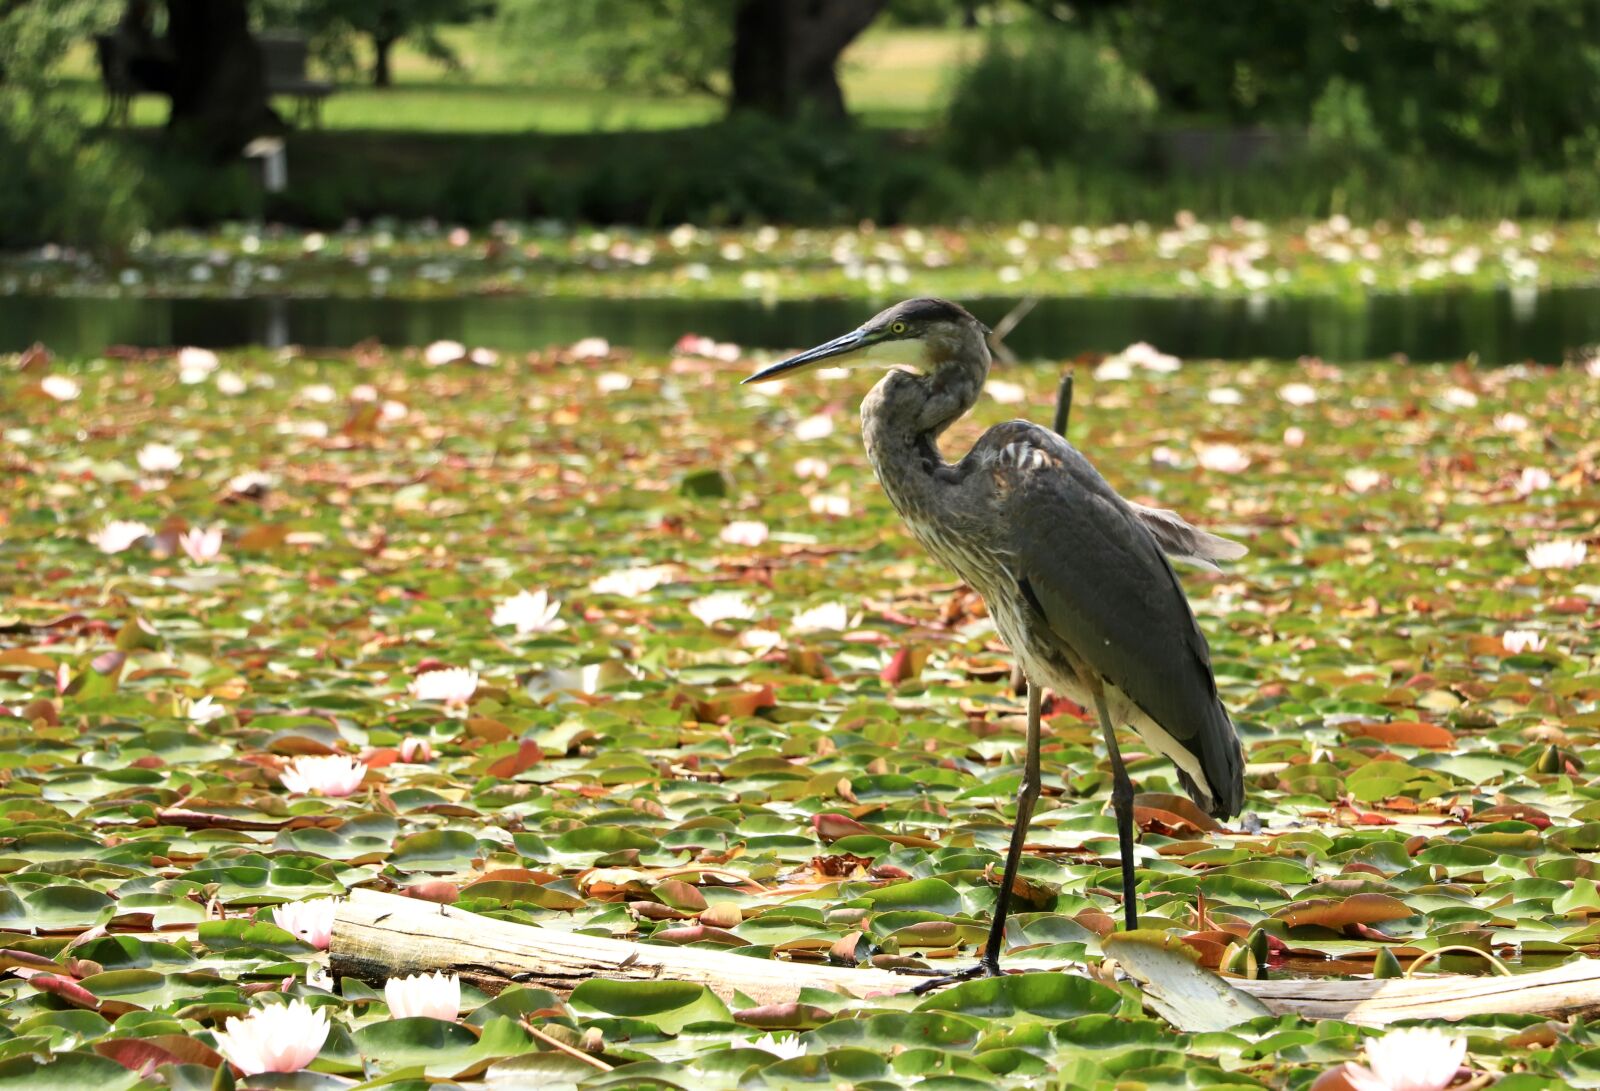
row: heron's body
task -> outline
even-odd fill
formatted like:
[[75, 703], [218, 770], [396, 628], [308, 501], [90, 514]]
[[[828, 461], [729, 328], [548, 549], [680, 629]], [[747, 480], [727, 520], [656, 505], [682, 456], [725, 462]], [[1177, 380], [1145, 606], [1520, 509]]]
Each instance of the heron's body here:
[[[1177, 765], [1184, 786], [1202, 808], [1220, 817], [1232, 817], [1242, 805], [1241, 762], [1236, 734], [1216, 695], [1207, 646], [1162, 548], [1138, 514], [1067, 441], [1031, 421], [1009, 421], [989, 429], [960, 462], [946, 462], [936, 444], [941, 425], [916, 434], [895, 422], [917, 419], [912, 406], [930, 401], [924, 377], [892, 370], [862, 402], [863, 435], [869, 459], [885, 492], [923, 548], [982, 595], [997, 629], [1030, 680], [1093, 710], [1096, 683], [1102, 687], [1113, 721], [1131, 727], [1148, 745]], [[1063, 571], [1081, 574], [1053, 597]], [[971, 408], [963, 404], [946, 425]]]
[[1206, 643], [1166, 555], [1207, 563], [1243, 554], [1243, 548], [1193, 528], [1172, 513], [1133, 504], [1120, 497], [1080, 453], [1056, 433], [1022, 420], [992, 427], [959, 462], [949, 463], [939, 450], [939, 435], [977, 402], [990, 364], [985, 327], [962, 308], [942, 300], [919, 299], [893, 306], [851, 333], [752, 375], [758, 381], [826, 360], [851, 357], [895, 366], [863, 399], [861, 411], [864, 445], [881, 485], [921, 545], [983, 596], [994, 622], [1030, 682], [1026, 757], [1013, 834], [986, 951], [975, 972], [997, 973], [1004, 920], [1034, 803], [1040, 792], [1041, 685], [1098, 711], [1113, 773], [1112, 795], [1121, 846], [1126, 923], [1136, 926], [1131, 787], [1116, 744], [1115, 726], [1129, 725], [1154, 749], [1174, 762], [1181, 783], [1204, 809], [1219, 817], [1232, 816], [1243, 806], [1243, 764], [1238, 737], [1217, 696]]

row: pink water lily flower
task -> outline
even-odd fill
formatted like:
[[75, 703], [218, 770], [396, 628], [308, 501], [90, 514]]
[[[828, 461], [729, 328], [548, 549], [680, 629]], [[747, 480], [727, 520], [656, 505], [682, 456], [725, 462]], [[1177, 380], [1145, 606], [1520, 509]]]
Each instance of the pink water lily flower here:
[[326, 897], [286, 903], [272, 907], [271, 913], [274, 921], [278, 926], [319, 950], [328, 950], [335, 912], [340, 899]]
[[303, 756], [295, 758], [280, 776], [281, 783], [290, 792], [298, 794], [319, 794], [326, 797], [336, 798], [349, 796], [358, 790], [368, 768], [366, 764], [345, 755]]
[[1518, 494], [1525, 497], [1535, 492], [1550, 488], [1553, 483], [1552, 475], [1546, 470], [1540, 467], [1524, 467], [1521, 472], [1516, 482], [1515, 489]]
[[194, 564], [204, 564], [215, 559], [220, 555], [223, 531], [220, 526], [206, 529], [196, 527], [179, 534], [178, 545]]
[[460, 977], [453, 974], [447, 975], [441, 971], [433, 974], [421, 974], [389, 979], [385, 985], [385, 999], [393, 1018], [425, 1017], [454, 1022], [459, 1013], [461, 1000]]
[[1449, 1038], [1437, 1030], [1425, 1028], [1408, 1028], [1389, 1032], [1381, 1037], [1366, 1041], [1367, 1065], [1347, 1062], [1342, 1072], [1349, 1085], [1359, 1091], [1441, 1091], [1453, 1081], [1465, 1056], [1467, 1045], [1466, 1037]]
[[285, 1004], [271, 1004], [250, 1012], [248, 1016], [228, 1018], [224, 1031], [215, 1033], [217, 1050], [247, 1076], [270, 1072], [288, 1073], [298, 1071], [314, 1060], [323, 1047], [329, 1032], [328, 1014], [321, 1008], [313, 1009], [305, 1000], [296, 1000]]

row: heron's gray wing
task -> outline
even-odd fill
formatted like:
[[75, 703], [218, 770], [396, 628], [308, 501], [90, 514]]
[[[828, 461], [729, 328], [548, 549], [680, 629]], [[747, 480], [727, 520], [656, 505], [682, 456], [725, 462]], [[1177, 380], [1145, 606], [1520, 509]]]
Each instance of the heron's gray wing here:
[[1207, 645], [1181, 587], [1157, 539], [1140, 516], [1071, 445], [1040, 426], [1019, 422], [992, 430], [1003, 448], [1025, 444], [1045, 452], [1048, 458], [995, 458], [1003, 498], [1003, 531], [1021, 589], [1051, 630], [1093, 669], [1119, 689], [1165, 731], [1198, 757], [1214, 794], [1209, 806], [1219, 815], [1234, 815], [1242, 806], [1242, 762], [1237, 735], [1217, 695]]
[[1243, 544], [1212, 534], [1191, 525], [1175, 512], [1130, 502], [1128, 506], [1138, 519], [1155, 538], [1160, 548], [1170, 559], [1188, 562], [1202, 568], [1217, 570], [1216, 561], [1237, 559], [1246, 555], [1249, 550]]

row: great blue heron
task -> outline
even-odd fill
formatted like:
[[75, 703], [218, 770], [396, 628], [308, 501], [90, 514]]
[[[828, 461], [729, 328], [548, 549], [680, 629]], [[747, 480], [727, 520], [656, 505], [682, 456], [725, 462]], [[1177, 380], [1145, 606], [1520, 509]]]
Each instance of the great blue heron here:
[[821, 363], [886, 365], [892, 369], [861, 402], [861, 422], [867, 455], [888, 496], [922, 546], [982, 595], [997, 628], [1029, 679], [1026, 754], [1015, 823], [985, 951], [976, 967], [920, 988], [997, 973], [1006, 916], [1033, 808], [1040, 793], [1041, 694], [1044, 686], [1098, 712], [1113, 776], [1112, 800], [1118, 829], [1126, 926], [1137, 928], [1133, 841], [1133, 792], [1113, 731], [1124, 724], [1176, 765], [1178, 779], [1198, 805], [1217, 817], [1233, 817], [1243, 806], [1242, 752], [1236, 731], [1216, 692], [1208, 647], [1166, 555], [1206, 564], [1243, 555], [1244, 547], [1196, 529], [1171, 512], [1129, 503], [1065, 439], [1030, 421], [1010, 421], [990, 428], [958, 463], [947, 463], [937, 446], [940, 434], [976, 404], [991, 362], [985, 326], [958, 304], [926, 297], [898, 303], [847, 334], [767, 367], [743, 381], [762, 382]]

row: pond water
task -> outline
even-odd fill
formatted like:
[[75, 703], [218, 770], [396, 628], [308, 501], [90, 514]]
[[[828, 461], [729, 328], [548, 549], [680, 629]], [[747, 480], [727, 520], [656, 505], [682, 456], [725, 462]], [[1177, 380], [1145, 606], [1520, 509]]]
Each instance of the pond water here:
[[[95, 354], [112, 345], [229, 347], [249, 344], [342, 347], [373, 338], [391, 345], [415, 345], [445, 338], [514, 352], [597, 336], [641, 350], [662, 351], [688, 331], [749, 346], [777, 349], [812, 345], [855, 326], [877, 308], [867, 301], [831, 299], [796, 301], [470, 297], [425, 300], [262, 297], [199, 299], [0, 296], [0, 351], [16, 351], [38, 340], [65, 355]], [[1008, 345], [1023, 359], [1064, 359], [1089, 351], [1115, 351], [1141, 339], [1185, 358], [1295, 358], [1310, 354], [1332, 361], [1358, 361], [1401, 354], [1418, 361], [1455, 360], [1473, 355], [1489, 365], [1527, 360], [1554, 363], [1600, 340], [1600, 286], [1546, 291], [1457, 291], [1348, 298], [1242, 299], [1126, 297], [1044, 298], [1008, 338]], [[974, 312], [993, 324], [1010, 310], [1015, 299], [975, 300]]]

